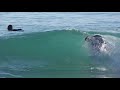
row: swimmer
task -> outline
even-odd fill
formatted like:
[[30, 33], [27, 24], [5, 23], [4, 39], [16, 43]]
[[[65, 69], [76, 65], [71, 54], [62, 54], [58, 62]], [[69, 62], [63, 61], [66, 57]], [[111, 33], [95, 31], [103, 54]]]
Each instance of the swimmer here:
[[89, 42], [93, 49], [96, 49], [97, 51], [101, 51], [100, 50], [104, 45], [105, 44], [106, 44], [103, 39], [102, 36], [98, 35], [93, 35], [95, 36], [87, 36], [85, 39], [85, 41]]
[[21, 29], [13, 29], [13, 26], [12, 25], [8, 25], [7, 29], [9, 30], [7, 31], [24, 31]]

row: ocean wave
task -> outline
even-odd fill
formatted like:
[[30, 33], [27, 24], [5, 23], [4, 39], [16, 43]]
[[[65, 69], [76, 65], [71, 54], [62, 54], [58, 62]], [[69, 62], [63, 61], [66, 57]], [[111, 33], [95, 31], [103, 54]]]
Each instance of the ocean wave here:
[[[88, 69], [88, 71], [90, 67], [84, 67], [87, 66], [92, 65], [92, 67], [96, 67], [100, 66], [101, 67], [106, 67], [104, 68], [97, 68], [106, 72], [106, 70], [113, 69], [119, 69], [118, 67], [120, 63], [119, 60], [119, 40], [120, 34], [116, 33], [100, 32], [95, 32], [91, 31], [91, 32], [75, 30], [55, 30], [53, 31], [49, 31], [36, 33], [32, 33], [26, 34], [10, 37], [6, 39], [0, 39], [0, 65], [3, 69], [2, 64], [7, 62], [9, 64], [5, 64], [3, 65], [7, 65], [3, 67], [10, 67], [7, 69], [20, 72], [21, 71], [23, 71], [30, 72], [30, 71], [35, 69], [35, 67], [38, 71], [41, 70], [84, 70]], [[91, 52], [87, 49], [91, 48], [87, 46], [85, 40], [84, 40], [87, 35], [91, 36], [95, 34], [99, 34], [103, 37], [104, 37], [106, 41], [110, 43], [110, 45], [115, 48], [112, 48], [109, 52], [111, 53], [107, 55], [105, 54], [103, 54], [99, 56], [95, 55], [96, 56], [90, 56]], [[15, 61], [18, 63], [11, 63]], [[21, 61], [22, 63], [18, 62]], [[117, 64], [118, 66], [115, 65]]]

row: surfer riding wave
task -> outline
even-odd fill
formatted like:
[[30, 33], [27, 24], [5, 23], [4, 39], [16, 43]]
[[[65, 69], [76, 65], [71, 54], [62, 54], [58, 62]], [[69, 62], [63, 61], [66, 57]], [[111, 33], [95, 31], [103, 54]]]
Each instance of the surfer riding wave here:
[[89, 44], [89, 47], [93, 50], [91, 51], [100, 52], [104, 52], [102, 51], [107, 52], [107, 44], [104, 39], [101, 35], [95, 35], [93, 36], [88, 36], [85, 38], [85, 42], [86, 40]]

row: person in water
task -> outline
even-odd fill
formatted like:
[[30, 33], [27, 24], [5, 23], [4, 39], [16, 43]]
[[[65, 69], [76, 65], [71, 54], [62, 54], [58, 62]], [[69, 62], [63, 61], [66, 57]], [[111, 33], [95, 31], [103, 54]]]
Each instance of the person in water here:
[[85, 39], [85, 41], [89, 42], [93, 49], [95, 49], [99, 51], [104, 43], [105, 43], [102, 37], [103, 36], [97, 35], [93, 35], [95, 36], [89, 36], [91, 37], [87, 36]]
[[9, 30], [7, 31], [24, 31], [21, 29], [13, 29], [13, 26], [12, 25], [8, 25], [7, 29]]

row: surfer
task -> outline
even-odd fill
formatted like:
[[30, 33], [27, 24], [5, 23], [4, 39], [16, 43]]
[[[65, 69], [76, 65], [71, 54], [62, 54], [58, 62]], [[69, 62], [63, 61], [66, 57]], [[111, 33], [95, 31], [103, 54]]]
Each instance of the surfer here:
[[21, 29], [13, 29], [13, 26], [12, 25], [8, 25], [7, 29], [9, 30], [7, 31], [24, 31]]
[[102, 44], [106, 44], [105, 43], [102, 37], [103, 36], [98, 35], [96, 35], [89, 37], [88, 35], [85, 39], [85, 41], [89, 42], [93, 49], [99, 51], [100, 51], [101, 47], [105, 46]]

